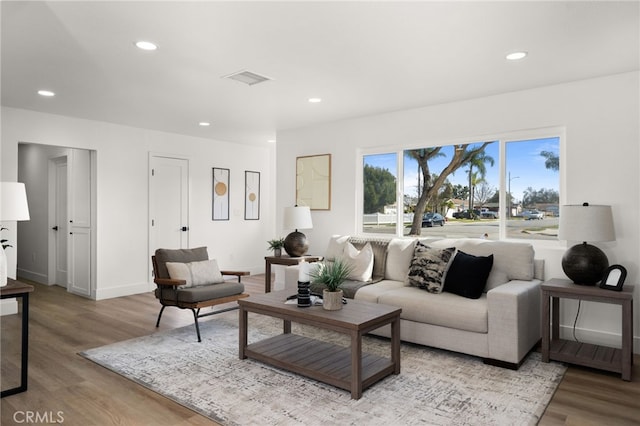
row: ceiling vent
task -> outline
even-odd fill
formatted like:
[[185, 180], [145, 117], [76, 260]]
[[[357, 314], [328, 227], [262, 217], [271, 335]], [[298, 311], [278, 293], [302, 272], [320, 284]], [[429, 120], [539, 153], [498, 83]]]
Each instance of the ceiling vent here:
[[226, 78], [244, 83], [250, 86], [261, 83], [267, 81], [272, 80], [271, 78], [255, 73], [245, 70], [222, 77]]

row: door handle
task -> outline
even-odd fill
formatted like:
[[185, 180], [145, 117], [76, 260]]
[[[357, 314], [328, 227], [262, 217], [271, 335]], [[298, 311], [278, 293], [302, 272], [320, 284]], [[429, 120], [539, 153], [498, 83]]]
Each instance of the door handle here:
[[189, 230], [190, 229], [186, 226], [183, 226], [181, 229], [182, 232], [185, 232]]
[[56, 225], [57, 226], [53, 226], [52, 229], [52, 230], [57, 231], [58, 231], [59, 227]]

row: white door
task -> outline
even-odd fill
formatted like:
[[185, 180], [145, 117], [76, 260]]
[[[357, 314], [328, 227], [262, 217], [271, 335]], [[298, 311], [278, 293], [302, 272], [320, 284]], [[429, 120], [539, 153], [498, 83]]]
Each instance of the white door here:
[[69, 172], [68, 232], [69, 237], [68, 246], [69, 264], [68, 291], [85, 296], [91, 296], [92, 280], [91, 256], [92, 242], [92, 198], [91, 190], [92, 186], [91, 177], [91, 152], [87, 150], [73, 150], [71, 165]]
[[68, 277], [67, 272], [68, 265], [67, 258], [67, 242], [68, 238], [67, 215], [67, 156], [52, 159], [51, 168], [53, 176], [51, 180], [53, 211], [53, 217], [51, 221], [51, 230], [54, 250], [52, 254], [54, 269], [50, 279], [52, 279], [54, 284], [67, 288]]
[[188, 160], [183, 158], [175, 158], [156, 155], [151, 155], [150, 162], [150, 198], [149, 202], [150, 206], [149, 228], [150, 242], [149, 250], [151, 255], [159, 248], [177, 249], [178, 248], [189, 248], [188, 196], [189, 192], [188, 185]]

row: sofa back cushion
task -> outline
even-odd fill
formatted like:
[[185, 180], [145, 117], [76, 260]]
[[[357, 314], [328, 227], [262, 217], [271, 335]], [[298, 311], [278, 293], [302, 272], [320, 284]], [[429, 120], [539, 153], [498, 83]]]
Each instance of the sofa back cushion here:
[[488, 278], [485, 291], [488, 291], [511, 280], [530, 280], [534, 279], [534, 259], [535, 253], [532, 245], [528, 243], [499, 241], [492, 241], [470, 238], [464, 238], [460, 239], [445, 239], [430, 243], [432, 247], [446, 248], [453, 244], [458, 249], [475, 256], [485, 256], [494, 255], [493, 266]]

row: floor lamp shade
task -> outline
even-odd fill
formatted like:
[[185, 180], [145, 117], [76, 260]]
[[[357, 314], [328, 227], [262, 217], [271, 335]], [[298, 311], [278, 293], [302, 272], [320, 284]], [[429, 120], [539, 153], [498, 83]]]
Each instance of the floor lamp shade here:
[[299, 257], [304, 255], [308, 249], [308, 243], [305, 235], [297, 230], [300, 229], [312, 229], [313, 227], [310, 210], [310, 208], [305, 206], [297, 206], [293, 207], [286, 207], [284, 213], [283, 228], [287, 230], [295, 230], [286, 236], [284, 243], [284, 249], [291, 257]]
[[566, 275], [577, 284], [593, 285], [600, 281], [606, 269], [609, 265], [607, 257], [602, 250], [587, 242], [602, 242], [615, 240], [615, 234], [611, 207], [602, 205], [591, 205], [585, 203], [581, 205], [569, 205], [561, 206], [560, 213], [559, 240], [582, 241], [582, 243], [575, 245], [566, 251], [562, 260], [562, 268]]
[[[12, 182], [2, 182], [0, 186], [0, 222], [11, 221], [21, 221], [30, 219], [28, 207], [25, 187], [24, 183]], [[7, 261], [4, 247], [0, 247], [0, 286], [5, 286], [7, 283]]]

